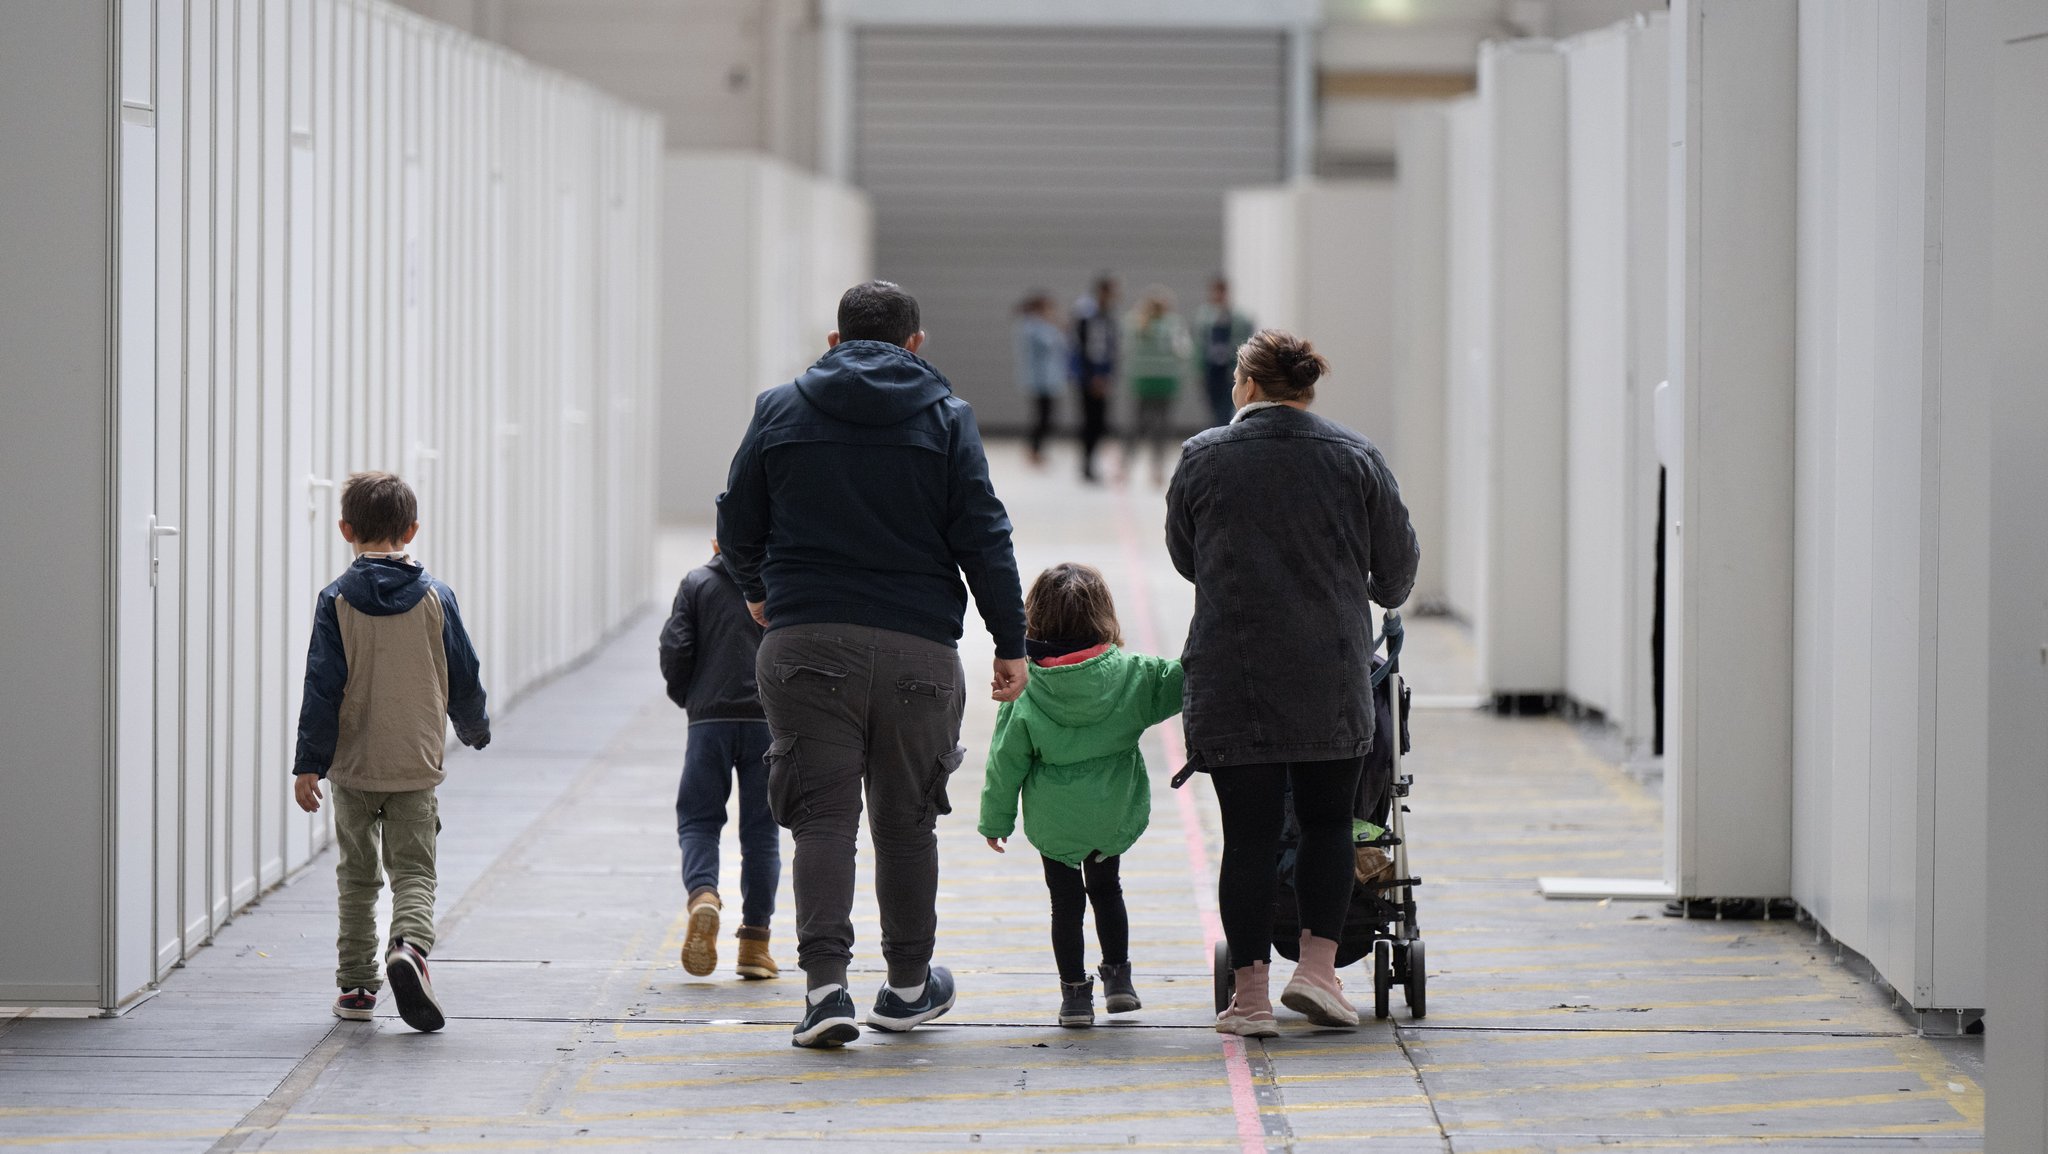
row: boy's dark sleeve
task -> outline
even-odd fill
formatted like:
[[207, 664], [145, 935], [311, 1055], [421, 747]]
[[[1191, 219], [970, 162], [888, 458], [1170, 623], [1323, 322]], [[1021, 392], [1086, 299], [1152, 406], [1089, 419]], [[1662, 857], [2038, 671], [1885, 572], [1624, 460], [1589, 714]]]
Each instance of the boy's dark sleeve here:
[[1371, 554], [1368, 593], [1374, 602], [1389, 609], [1402, 605], [1409, 597], [1416, 579], [1420, 557], [1419, 544], [1394, 476], [1377, 449], [1373, 447], [1367, 454], [1369, 489], [1367, 495]]
[[331, 590], [322, 592], [317, 603], [306, 667], [293, 773], [325, 777], [332, 762], [338, 737], [339, 711], [348, 676], [347, 663], [334, 606], [335, 595]]
[[1024, 658], [1025, 618], [1021, 586], [1011, 540], [1011, 524], [1004, 506], [994, 493], [983, 445], [970, 407], [961, 402], [951, 457], [952, 473], [946, 534], [949, 550], [964, 575], [995, 646], [995, 655], [1003, 660]]
[[480, 664], [462, 621], [454, 594], [446, 585], [436, 582], [435, 589], [443, 607], [443, 643], [447, 658], [449, 685], [447, 712], [455, 726], [458, 740], [474, 749], [482, 750], [490, 741], [490, 724], [486, 709], [486, 695], [480, 681]]
[[692, 577], [686, 576], [680, 585], [672, 607], [672, 612], [662, 632], [659, 644], [660, 664], [669, 698], [679, 707], [686, 707], [686, 698], [694, 672], [695, 658], [694, 613], [691, 597]]
[[760, 402], [731, 464], [726, 491], [717, 498], [717, 537], [720, 551], [747, 601], [757, 604], [766, 601], [766, 590], [760, 575], [770, 526], [766, 476], [759, 444]]

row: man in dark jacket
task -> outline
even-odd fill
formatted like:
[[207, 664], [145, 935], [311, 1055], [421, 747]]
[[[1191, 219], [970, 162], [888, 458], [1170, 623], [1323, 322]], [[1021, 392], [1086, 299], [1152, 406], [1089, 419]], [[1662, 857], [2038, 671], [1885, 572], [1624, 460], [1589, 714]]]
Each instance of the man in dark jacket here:
[[716, 942], [722, 905], [718, 891], [720, 838], [735, 775], [739, 782], [742, 914], [735, 970], [742, 978], [765, 979], [780, 975], [767, 945], [780, 875], [780, 832], [767, 804], [765, 754], [771, 739], [758, 696], [755, 663], [762, 633], [714, 543], [714, 557], [684, 577], [660, 641], [661, 666], [670, 698], [689, 713], [689, 734], [675, 803], [687, 913], [687, 928], [680, 959], [685, 970], [695, 976], [709, 975], [717, 964]]
[[855, 841], [865, 785], [887, 979], [866, 1019], [875, 1028], [906, 1031], [945, 1012], [954, 1002], [954, 982], [946, 968], [932, 965], [938, 863], [934, 821], [950, 810], [945, 782], [963, 759], [958, 743], [966, 686], [957, 651], [970, 587], [995, 647], [993, 696], [1013, 701], [1025, 686], [1024, 614], [1007, 513], [994, 493], [974, 416], [936, 369], [915, 355], [923, 340], [916, 301], [896, 285], [875, 280], [847, 290], [825, 355], [794, 382], [762, 393], [718, 504], [718, 534], [726, 560], [766, 634], [757, 660], [762, 701], [774, 738], [768, 754], [770, 802], [777, 820], [792, 830], [799, 957], [809, 992], [793, 1043], [836, 1047], [859, 1036], [846, 976], [851, 953]]

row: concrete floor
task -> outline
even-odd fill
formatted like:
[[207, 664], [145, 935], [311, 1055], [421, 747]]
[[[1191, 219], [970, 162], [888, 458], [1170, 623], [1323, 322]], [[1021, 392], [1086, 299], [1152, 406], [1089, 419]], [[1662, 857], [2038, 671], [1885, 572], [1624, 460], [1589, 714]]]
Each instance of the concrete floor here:
[[[1543, 902], [1535, 875], [1656, 876], [1661, 843], [1659, 802], [1559, 720], [1506, 720], [1458, 707], [1417, 711], [1411, 841], [1430, 960], [1430, 1017], [1324, 1032], [1283, 1011], [1283, 1037], [1240, 1044], [1208, 1030], [1218, 829], [1207, 785], [1165, 788], [1179, 753], [1177, 727], [1155, 729], [1145, 748], [1158, 780], [1152, 828], [1124, 866], [1143, 1011], [1092, 1031], [1059, 1030], [1039, 868], [1030, 853], [990, 854], [972, 828], [981, 759], [995, 710], [985, 699], [970, 705], [953, 816], [942, 821], [940, 959], [960, 977], [959, 1007], [936, 1027], [821, 1054], [788, 1046], [801, 981], [742, 983], [730, 976], [730, 939], [712, 978], [690, 979], [676, 963], [682, 924], [671, 804], [686, 724], [660, 693], [651, 615], [585, 664], [508, 711], [488, 752], [454, 754], [443, 796], [441, 934], [433, 972], [452, 1021], [443, 1034], [413, 1034], [383, 1005], [373, 1024], [332, 1019], [332, 858], [322, 858], [238, 919], [147, 1002], [112, 1022], [19, 1015], [0, 1023], [0, 1149], [291, 1151], [665, 1149], [726, 1142], [757, 1149], [826, 1141], [851, 1150], [1346, 1149], [1488, 1152], [1753, 1147], [1790, 1151], [1978, 1148], [1983, 1116], [1978, 1039], [1924, 1039], [1797, 924], [1666, 920], [1652, 905]], [[1025, 580], [1052, 560], [1088, 560], [1110, 574], [1133, 646], [1177, 653], [1193, 596], [1165, 559], [1156, 489], [1082, 489], [1067, 463], [1041, 475], [998, 445], [998, 486], [1011, 505]], [[1411, 622], [1408, 674], [1426, 700], [1472, 693], [1470, 654], [1455, 624]], [[864, 998], [880, 980], [872, 900], [860, 902], [855, 985]], [[671, 582], [700, 553], [696, 531], [667, 542]], [[988, 667], [989, 642], [971, 626], [963, 650], [972, 682]], [[786, 887], [775, 946], [786, 967], [794, 958]], [[727, 886], [736, 892], [737, 852], [728, 826]], [[1351, 969], [1353, 992], [1369, 1002], [1370, 979]]]

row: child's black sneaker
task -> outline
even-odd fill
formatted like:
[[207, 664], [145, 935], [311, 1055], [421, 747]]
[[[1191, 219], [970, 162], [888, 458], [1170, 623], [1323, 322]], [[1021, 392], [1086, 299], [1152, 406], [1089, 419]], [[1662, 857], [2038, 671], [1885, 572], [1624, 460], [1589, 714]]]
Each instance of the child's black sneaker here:
[[400, 938], [393, 938], [385, 959], [387, 980], [392, 990], [400, 1016], [410, 1027], [423, 1032], [439, 1031], [445, 1024], [445, 1016], [433, 992], [429, 977], [425, 952]]
[[1131, 979], [1131, 964], [1127, 961], [1119, 964], [1104, 963], [1098, 968], [1103, 984], [1107, 1012], [1114, 1014], [1132, 1012], [1142, 1008], [1142, 1003], [1137, 994]]
[[855, 1040], [861, 1035], [856, 1020], [856, 1008], [848, 992], [842, 987], [816, 1001], [806, 996], [804, 1015], [793, 1031], [792, 1046], [811, 1048], [836, 1048]]
[[377, 999], [377, 994], [367, 988], [359, 987], [354, 989], [342, 990], [334, 1002], [332, 1009], [335, 1017], [347, 1020], [365, 1021], [372, 1020]]
[[1057, 1023], [1062, 1027], [1075, 1028], [1092, 1027], [1095, 1019], [1093, 1003], [1093, 982], [1090, 978], [1075, 983], [1061, 982], [1061, 1004]]
[[947, 967], [929, 966], [924, 988], [915, 1000], [907, 1000], [899, 996], [885, 983], [867, 1017], [867, 1022], [871, 1027], [900, 1032], [910, 1030], [947, 1012], [954, 1005], [956, 994], [954, 979]]

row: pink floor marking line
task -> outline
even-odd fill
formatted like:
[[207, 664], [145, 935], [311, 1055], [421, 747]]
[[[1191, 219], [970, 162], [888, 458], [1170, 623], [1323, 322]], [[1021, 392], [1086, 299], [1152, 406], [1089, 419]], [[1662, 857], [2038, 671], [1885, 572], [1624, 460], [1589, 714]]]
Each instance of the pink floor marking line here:
[[[1203, 927], [1206, 963], [1223, 937], [1220, 915], [1206, 889], [1212, 875], [1191, 785], [1173, 791], [1185, 843], [1189, 870]], [[1226, 1033], [1221, 1038], [1227, 1078], [1242, 1154], [1267, 1154], [1264, 1129], [1243, 1038]], [[1159, 652], [1146, 574], [1142, 564], [1127, 489], [1118, 494], [1116, 526], [1127, 569], [1132, 578], [1130, 611], [1126, 616], [1138, 647], [1149, 654]], [[1181, 729], [1171, 723], [1161, 729], [1169, 766], [1176, 770], [1187, 761]]]

